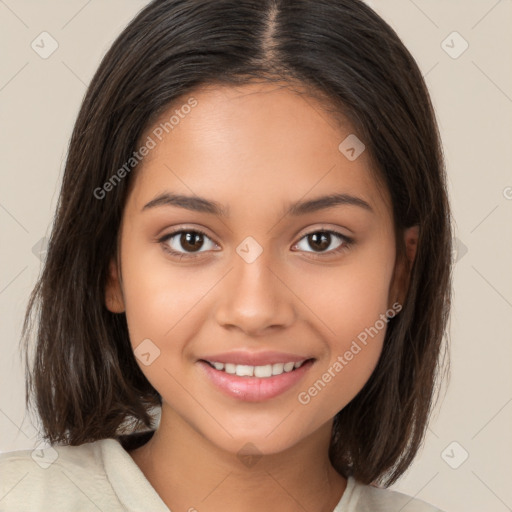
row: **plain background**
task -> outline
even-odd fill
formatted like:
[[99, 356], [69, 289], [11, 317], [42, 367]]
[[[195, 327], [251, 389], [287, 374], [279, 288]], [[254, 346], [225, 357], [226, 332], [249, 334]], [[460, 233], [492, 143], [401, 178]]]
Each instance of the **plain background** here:
[[[512, 228], [512, 71], [512, 0], [374, 0], [368, 3], [395, 29], [418, 62], [428, 84], [437, 113], [445, 151], [456, 236], [456, 264], [454, 270], [454, 302], [450, 326], [452, 367], [451, 379], [434, 414], [424, 446], [414, 465], [393, 488], [434, 504], [448, 512], [512, 511], [512, 371]], [[26, 301], [41, 268], [44, 246], [57, 200], [69, 138], [85, 90], [107, 48], [147, 0], [0, 0], [0, 88], [1, 150], [0, 227], [1, 231], [0, 298], [1, 324], [0, 355], [0, 451], [32, 448], [37, 445], [36, 431], [25, 413], [23, 370], [17, 349]], [[30, 47], [45, 30], [58, 44], [58, 49], [45, 60]]]

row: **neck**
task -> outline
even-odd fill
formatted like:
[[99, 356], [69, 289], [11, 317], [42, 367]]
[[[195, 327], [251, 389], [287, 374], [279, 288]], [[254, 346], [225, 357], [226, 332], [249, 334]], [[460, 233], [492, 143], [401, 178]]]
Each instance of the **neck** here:
[[248, 456], [227, 452], [216, 446], [189, 425], [164, 404], [159, 428], [147, 444], [129, 453], [170, 510], [213, 512], [229, 509], [241, 512], [267, 511], [292, 512], [303, 510], [314, 512], [331, 512], [339, 501], [346, 486], [346, 480], [334, 470], [328, 458], [328, 450], [332, 421], [322, 427], [311, 436], [291, 448], [277, 454]]

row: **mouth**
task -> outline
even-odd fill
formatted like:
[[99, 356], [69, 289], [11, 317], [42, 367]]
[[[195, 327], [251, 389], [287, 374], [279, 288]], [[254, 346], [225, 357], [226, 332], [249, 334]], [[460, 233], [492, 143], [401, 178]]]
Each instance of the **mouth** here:
[[[278, 396], [298, 385], [315, 362], [315, 358], [300, 358], [296, 356], [286, 357], [282, 356], [271, 359], [264, 357], [264, 361], [256, 361], [264, 364], [243, 364], [235, 362], [245, 358], [236, 357], [232, 355], [225, 357], [210, 357], [196, 361], [210, 384], [227, 396], [249, 402], [261, 402]], [[244, 359], [243, 363], [249, 363], [248, 358]]]

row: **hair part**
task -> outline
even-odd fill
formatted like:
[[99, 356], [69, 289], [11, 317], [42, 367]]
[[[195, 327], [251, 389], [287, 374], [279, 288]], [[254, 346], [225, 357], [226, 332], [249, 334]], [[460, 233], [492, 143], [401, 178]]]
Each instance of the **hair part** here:
[[73, 130], [45, 265], [29, 300], [22, 333], [27, 361], [31, 334], [35, 334], [35, 351], [26, 372], [26, 402], [35, 407], [42, 421], [45, 441], [77, 445], [153, 426], [152, 408], [161, 405], [161, 398], [138, 367], [130, 343], [125, 314], [113, 314], [105, 307], [105, 289], [111, 260], [116, 257], [120, 222], [136, 168], [112, 188], [103, 200], [92, 193], [129, 160], [145, 130], [177, 99], [191, 94], [197, 87], [215, 84], [241, 85], [254, 81], [297, 84], [322, 101], [332, 117], [350, 121], [373, 160], [375, 177], [391, 194], [398, 257], [404, 257], [402, 233], [408, 226], [419, 225], [420, 236], [405, 303], [400, 314], [389, 322], [379, 363], [368, 381], [355, 398], [335, 416], [329, 455], [333, 466], [345, 477], [351, 475], [362, 482], [391, 484], [409, 467], [423, 440], [432, 407], [441, 363], [442, 341], [450, 310], [452, 237], [443, 158], [434, 111], [419, 68], [392, 28], [360, 0], [153, 0], [123, 30], [104, 57], [89, 86]]

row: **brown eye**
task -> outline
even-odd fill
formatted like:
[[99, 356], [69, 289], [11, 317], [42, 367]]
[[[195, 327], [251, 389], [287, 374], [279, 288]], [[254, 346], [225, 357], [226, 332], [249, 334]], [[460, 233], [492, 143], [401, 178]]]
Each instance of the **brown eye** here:
[[315, 250], [322, 251], [328, 248], [331, 242], [331, 235], [326, 232], [318, 232], [307, 235], [307, 239], [310, 246], [314, 248]]
[[[206, 234], [201, 231], [194, 229], [189, 230], [181, 230], [170, 233], [161, 238], [159, 241], [163, 246], [166, 251], [173, 255], [184, 257], [188, 256], [192, 257], [206, 251], [201, 251], [206, 245], [206, 250], [213, 249], [216, 245]], [[211, 243], [211, 247], [207, 246]]]
[[192, 252], [196, 251], [200, 249], [204, 243], [202, 234], [195, 232], [182, 232], [178, 238], [180, 246], [187, 251], [192, 251]]
[[[319, 231], [312, 232], [304, 236], [294, 247], [297, 247], [305, 252], [324, 254], [336, 254], [349, 247], [354, 243], [353, 239], [334, 231], [328, 230], [317, 230]], [[301, 249], [300, 244], [303, 240], [307, 241]], [[338, 245], [331, 246], [337, 240], [339, 241]], [[314, 250], [307, 250], [306, 245]]]

